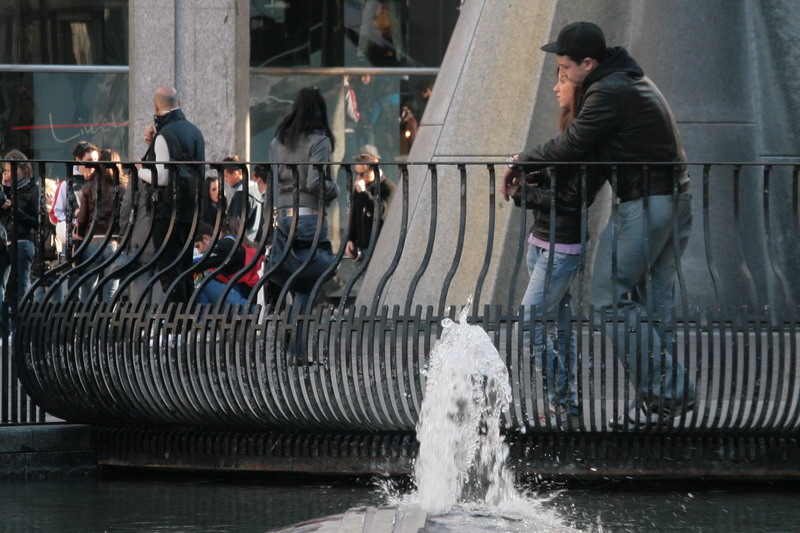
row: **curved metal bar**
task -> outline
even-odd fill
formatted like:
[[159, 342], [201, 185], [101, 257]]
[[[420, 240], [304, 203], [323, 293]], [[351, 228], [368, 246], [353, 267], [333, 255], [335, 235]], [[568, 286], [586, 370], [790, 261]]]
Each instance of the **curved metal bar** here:
[[424, 255], [417, 270], [411, 280], [405, 303], [405, 314], [410, 314], [413, 300], [419, 281], [427, 269], [432, 253], [435, 242], [436, 230], [438, 219], [438, 173], [436, 165], [429, 165], [428, 170], [430, 173], [431, 193], [431, 207], [429, 231], [427, 243]]
[[[365, 254], [354, 274], [346, 283], [341, 296], [339, 305], [340, 311], [348, 299], [356, 282], [360, 279], [368, 266], [373, 255], [383, 214], [381, 198], [381, 187], [377, 187], [377, 193], [373, 198], [373, 213], [369, 243]], [[353, 191], [347, 198], [347, 206], [345, 220], [345, 227], [342, 233], [343, 237], [341, 241], [346, 242], [352, 230], [352, 222], [354, 206], [353, 197], [355, 193], [352, 178], [352, 173], [348, 165], [346, 172], [348, 190]], [[370, 165], [375, 176], [380, 180], [380, 169], [378, 164]], [[339, 264], [339, 257], [335, 263]]]
[[740, 183], [741, 165], [735, 165], [733, 171], [733, 214], [734, 222], [736, 247], [738, 259], [738, 263], [741, 274], [746, 286], [751, 309], [757, 310], [759, 306], [759, 302], [753, 277], [747, 264], [747, 260], [742, 237], [742, 226], [740, 210]]
[[[227, 299], [227, 297], [241, 279], [251, 271], [263, 258], [267, 236], [266, 231], [258, 243], [249, 243], [256, 244], [255, 254], [250, 260], [246, 262], [238, 272], [231, 276], [226, 285], [216, 304], [218, 306]], [[249, 216], [250, 206], [250, 202], [245, 199], [242, 203], [242, 212], [240, 215], [241, 224], [237, 235], [235, 243], [230, 255], [218, 269], [222, 268], [229, 263], [234, 254], [241, 246], [245, 244], [246, 226], [246, 221]], [[244, 185], [242, 187], [242, 193], [246, 199], [249, 195], [250, 175], [246, 164], [241, 164], [237, 166], [242, 173]], [[198, 286], [194, 293], [196, 294], [201, 290]], [[220, 213], [218, 213], [218, 220], [220, 217]]]
[[[114, 164], [105, 165], [101, 164], [97, 166], [100, 173], [106, 170], [111, 170], [113, 176], [112, 181], [113, 189], [112, 199], [113, 207], [112, 218], [108, 226], [108, 230], [104, 237], [97, 256], [101, 256], [103, 249], [109, 245], [114, 236], [112, 229], [119, 223], [121, 194], [120, 196], [120, 169], [118, 165]], [[95, 286], [89, 294], [88, 300], [93, 301], [101, 295], [106, 283], [110, 282], [115, 276], [111, 275], [103, 275], [103, 272], [119, 258], [123, 252], [122, 248], [118, 246], [111, 256], [100, 262], [87, 273], [90, 275], [96, 275], [97, 277]], [[101, 192], [101, 185], [102, 181], [98, 181], [98, 185], [96, 189], [96, 206], [100, 206]], [[99, 217], [99, 209], [95, 209], [93, 225]], [[88, 233], [90, 236], [94, 233]], [[94, 179], [98, 179], [97, 175]]]
[[720, 277], [714, 260], [714, 256], [712, 250], [712, 243], [710, 217], [710, 196], [709, 192], [710, 186], [710, 173], [711, 165], [703, 165], [703, 185], [702, 202], [703, 210], [703, 235], [705, 247], [706, 261], [714, 290], [718, 308], [722, 308], [722, 301], [719, 289], [719, 281]]
[[[331, 392], [333, 388], [330, 384], [329, 377], [329, 367], [331, 356], [331, 345], [336, 336], [332, 331], [334, 327], [334, 321], [330, 319], [334, 309], [330, 306], [325, 309], [320, 308], [317, 315], [318, 325], [315, 345], [319, 348], [315, 351], [320, 362], [316, 367], [317, 372], [312, 373], [312, 389], [316, 403], [319, 407], [322, 420], [338, 422], [340, 409], [333, 400]], [[333, 342], [334, 349], [338, 343]]]
[[[525, 253], [527, 230], [527, 210], [524, 205], [520, 209], [519, 232], [518, 230], [517, 244], [513, 272], [517, 274], [521, 270]], [[518, 276], [512, 275], [510, 281], [506, 305], [506, 309], [516, 309], [516, 285]], [[521, 179], [521, 193], [524, 199], [527, 195], [527, 189], [530, 185], [527, 183], [527, 179]]]
[[[23, 386], [16, 391], [27, 393], [47, 411], [72, 421], [108, 425], [160, 425], [185, 427], [380, 430], [408, 430], [414, 428], [423, 396], [425, 360], [441, 332], [441, 319], [455, 316], [455, 309], [441, 306], [450, 289], [444, 288], [435, 305], [404, 312], [409, 300], [382, 307], [374, 302], [357, 310], [348, 304], [334, 308], [317, 305], [294, 315], [289, 308], [220, 305], [200, 306], [175, 302], [165, 305], [116, 298], [109, 304], [23, 300], [13, 343], [14, 368]], [[681, 326], [664, 325], [675, 337], [673, 357], [687, 365], [685, 375], [673, 370], [673, 378], [697, 383], [695, 411], [664, 425], [646, 424], [625, 431], [674, 432], [738, 431], [753, 434], [763, 431], [791, 431], [800, 426], [800, 398], [796, 382], [798, 327], [793, 308], [784, 315], [750, 309], [711, 309], [703, 314], [691, 302], [679, 263], [677, 273], [682, 299]], [[589, 408], [578, 431], [606, 431], [607, 414], [622, 415], [632, 373], [606, 345], [611, 337], [624, 352], [635, 335], [619, 335], [608, 325], [619, 319], [612, 312], [590, 309], [588, 319], [577, 319], [577, 330], [588, 324], [578, 355], [578, 399]], [[484, 304], [470, 314], [470, 323], [482, 324], [511, 369], [514, 403], [504, 419], [509, 429], [562, 432], [546, 418], [538, 422], [550, 385], [531, 359], [519, 350], [523, 331], [512, 327], [523, 320], [518, 310]], [[291, 364], [284, 353], [286, 333], [303, 336], [315, 361], [309, 364]], [[55, 285], [67, 271], [81, 278], [97, 266], [62, 266], [52, 279]], [[449, 285], [464, 256], [458, 256], [459, 242], [445, 282]], [[462, 184], [460, 221], [473, 216]], [[765, 185], [768, 192], [780, 173], [765, 171]], [[775, 243], [777, 227], [768, 220], [769, 246]], [[798, 167], [793, 165], [793, 192], [798, 196]], [[793, 232], [800, 235], [800, 215], [793, 213]], [[656, 326], [654, 320], [637, 323], [643, 332]], [[766, 203], [765, 217], [775, 216], [773, 205]], [[435, 234], [429, 234], [428, 249], [435, 245]], [[463, 181], [467, 164], [459, 164]], [[388, 268], [397, 269], [398, 255]], [[431, 184], [438, 190], [435, 174]]]
[[459, 265], [464, 245], [467, 210], [467, 179], [466, 166], [459, 163], [458, 168], [460, 175], [460, 185], [459, 222], [458, 233], [455, 252], [451, 265], [444, 279], [440, 294], [438, 311], [439, 315], [444, 315], [445, 304], [450, 285]]
[[364, 388], [369, 405], [368, 420], [378, 427], [387, 427], [387, 422], [390, 418], [382, 393], [381, 368], [381, 362], [379, 355], [374, 349], [375, 326], [376, 322], [375, 317], [368, 315], [364, 317], [364, 341], [361, 345], [361, 373], [362, 379], [361, 384]]
[[[794, 334], [798, 325], [796, 319], [798, 308], [793, 307], [784, 322], [789, 349], [787, 354], [789, 359], [787, 376], [788, 384], [786, 396], [789, 408], [785, 409], [777, 419], [776, 426], [780, 428], [788, 428], [793, 420], [797, 420], [800, 407], [800, 399], [796, 398], [798, 389], [796, 379], [798, 362], [796, 357], [798, 346], [797, 340]], [[792, 193], [792, 227], [795, 238], [800, 237], [800, 166], [794, 164], [792, 171], [791, 189]], [[793, 402], [795, 406], [793, 411], [791, 407]]]
[[587, 255], [587, 251], [589, 235], [588, 230], [588, 210], [589, 204], [587, 200], [588, 194], [588, 170], [586, 165], [580, 165], [581, 208], [581, 218], [580, 241], [581, 245], [577, 276], [578, 297], [576, 306], [579, 310], [584, 308], [585, 274]]
[[[145, 238], [141, 246], [132, 254], [128, 256], [128, 260], [118, 268], [116, 274], [121, 277], [113, 302], [120, 303], [125, 290], [142, 274], [151, 269], [150, 265], [144, 264], [136, 269], [136, 265], [144, 254], [146, 248], [151, 243], [155, 218], [151, 216]], [[119, 246], [119, 250], [127, 250], [131, 243], [133, 235], [134, 227], [140, 215], [140, 196], [146, 192], [139, 187], [139, 181], [136, 166], [130, 166], [129, 171], [130, 180], [128, 186], [132, 187], [131, 200], [132, 204], [126, 233], [122, 237], [122, 241]]]
[[772, 236], [773, 235], [770, 212], [770, 176], [772, 165], [765, 165], [763, 172], [763, 219], [765, 227], [765, 242], [771, 269], [779, 283], [783, 294], [785, 309], [792, 309], [794, 306], [791, 296], [791, 291], [787, 280], [780, 267], [776, 252], [777, 245]]
[[[797, 336], [793, 333], [797, 330], [798, 324], [795, 316], [790, 317], [786, 325], [786, 334], [789, 339], [788, 343], [789, 347], [789, 369], [784, 378], [788, 383], [786, 398], [786, 402], [787, 408], [782, 410], [782, 414], [777, 419], [777, 427], [781, 429], [789, 429], [794, 425], [800, 424], [800, 398], [798, 393], [800, 389], [797, 382], [797, 375], [798, 361], [794, 354], [797, 354], [798, 347]], [[794, 182], [797, 183], [797, 170], [795, 170]]]
[[402, 205], [401, 224], [398, 236], [398, 240], [395, 252], [389, 266], [377, 284], [372, 305], [372, 314], [376, 313], [382, 299], [383, 291], [387, 283], [398, 267], [407, 236], [409, 202], [408, 191], [409, 181], [408, 164], [399, 165], [401, 175]]
[[[315, 233], [310, 248], [315, 251], [306, 258], [287, 280], [282, 289], [279, 297], [279, 301], [283, 300], [295, 281], [303, 272], [307, 270], [313, 260], [321, 238], [322, 228], [326, 216], [324, 213], [325, 207], [324, 203], [323, 190], [320, 188], [318, 202], [318, 212]], [[312, 298], [309, 298], [309, 304], [313, 303], [313, 296], [315, 295], [323, 277], [330, 274], [336, 266], [335, 262], [316, 283], [312, 290]], [[284, 251], [284, 257], [292, 250], [291, 244], [287, 244], [287, 247]], [[299, 215], [292, 218], [294, 223], [299, 219]], [[324, 174], [325, 170], [320, 166], [318, 171]]]
[[494, 241], [496, 210], [495, 166], [490, 163], [487, 167], [489, 175], [488, 196], [488, 226], [486, 246], [483, 265], [477, 279], [474, 292], [473, 305], [473, 309], [476, 314], [480, 308], [482, 290], [491, 262]]
[[361, 403], [360, 398], [353, 399], [355, 393], [350, 381], [353, 377], [352, 366], [348, 365], [348, 357], [352, 352], [352, 338], [359, 332], [355, 327], [355, 315], [356, 311], [354, 307], [348, 307], [342, 317], [340, 329], [340, 340], [330, 365], [333, 381], [337, 385], [334, 391], [334, 396], [342, 411], [345, 420], [356, 420], [356, 402]]
[[[215, 247], [223, 237], [221, 230], [223, 221], [226, 217], [224, 197], [224, 193], [220, 192], [220, 206], [215, 217], [215, 227], [211, 236], [211, 240], [205, 252], [192, 266], [186, 274], [203, 272], [207, 262], [207, 258], [211, 256]], [[235, 284], [248, 270], [242, 269], [226, 283], [222, 293], [215, 304], [208, 306], [213, 312], [219, 313], [231, 289]], [[195, 287], [187, 303], [187, 307], [191, 308], [198, 304], [198, 300], [204, 289], [217, 277], [210, 271]], [[235, 241], [231, 249], [216, 270], [221, 269], [228, 265], [239, 248], [243, 244], [246, 227], [243, 223], [235, 237]], [[217, 170], [218, 174], [223, 174], [223, 165], [212, 165], [211, 167]], [[205, 187], [200, 181], [195, 188], [198, 192]], [[246, 178], [248, 176], [246, 166], [240, 168]], [[244, 212], [249, 208], [249, 202], [243, 201]], [[201, 206], [202, 199], [198, 196], [195, 205]], [[198, 230], [194, 229], [191, 233], [190, 239], [194, 240], [194, 236]], [[253, 265], [258, 261], [258, 255], [251, 260]], [[195, 220], [199, 220], [200, 207], [196, 210], [197, 216]], [[244, 186], [243, 191], [249, 190]], [[242, 216], [246, 217], [246, 213]]]

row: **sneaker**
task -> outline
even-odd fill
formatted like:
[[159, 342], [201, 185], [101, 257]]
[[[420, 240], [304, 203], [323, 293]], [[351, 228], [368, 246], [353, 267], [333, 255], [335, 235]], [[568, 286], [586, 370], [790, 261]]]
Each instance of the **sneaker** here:
[[663, 406], [659, 408], [658, 404], [651, 404], [650, 409], [651, 413], [658, 413], [662, 419], [666, 419], [675, 418], [694, 410], [695, 406], [694, 398], [683, 404], [670, 405], [670, 402], [665, 400]]
[[561, 430], [576, 430], [581, 428], [582, 422], [582, 416], [578, 413], [567, 412], [561, 416]]
[[648, 424], [652, 426], [658, 426], [666, 422], [669, 423], [671, 418], [664, 419], [656, 413], [646, 413], [641, 407], [633, 407], [626, 413], [615, 419], [608, 420], [610, 429], [626, 429], [630, 428], [634, 429], [644, 427]]

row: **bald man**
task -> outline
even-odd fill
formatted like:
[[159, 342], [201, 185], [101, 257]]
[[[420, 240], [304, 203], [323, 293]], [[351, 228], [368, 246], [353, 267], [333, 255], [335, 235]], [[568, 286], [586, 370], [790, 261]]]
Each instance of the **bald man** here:
[[[192, 291], [192, 280], [190, 275], [183, 275], [191, 267], [192, 247], [191, 225], [196, 215], [196, 194], [198, 179], [204, 176], [203, 165], [166, 165], [162, 164], [142, 165], [138, 174], [145, 189], [156, 194], [157, 201], [153, 214], [153, 243], [157, 252], [164, 246], [154, 263], [164, 295], [153, 293], [153, 301], [163, 303], [167, 301], [187, 302]], [[161, 86], [154, 94], [155, 123], [144, 131], [144, 140], [149, 146], [142, 161], [176, 161], [201, 162], [205, 160], [205, 143], [201, 131], [186, 118], [181, 108], [176, 89], [170, 86]], [[174, 212], [176, 222], [170, 231], [170, 224]], [[170, 266], [176, 259], [180, 259], [175, 266]]]

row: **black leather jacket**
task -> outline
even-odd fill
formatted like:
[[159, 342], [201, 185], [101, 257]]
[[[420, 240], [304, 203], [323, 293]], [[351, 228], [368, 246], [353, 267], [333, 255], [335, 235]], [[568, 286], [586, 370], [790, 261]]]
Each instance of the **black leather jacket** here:
[[[545, 241], [550, 241], [551, 200], [555, 191], [555, 208], [556, 218], [554, 242], [562, 244], [577, 244], [581, 242], [582, 177], [584, 170], [578, 165], [558, 165], [528, 175], [524, 198], [524, 207], [534, 211], [534, 223], [529, 230], [535, 237]], [[592, 204], [605, 179], [601, 175], [602, 167], [587, 165], [585, 169], [586, 175], [586, 200], [587, 207]], [[520, 187], [513, 197], [516, 206], [520, 207], [523, 203], [523, 191]]]
[[[622, 47], [609, 48], [607, 57], [584, 81], [584, 93], [579, 104], [579, 114], [562, 134], [541, 145], [526, 148], [519, 156], [520, 161], [590, 161], [613, 162], [680, 162], [679, 147], [672, 126], [668, 104], [655, 90], [639, 66]], [[640, 165], [620, 165], [618, 172], [618, 195], [621, 201], [629, 201], [643, 196], [671, 194], [678, 168], [670, 165], [652, 166], [645, 173]]]
[[[6, 228], [8, 241], [34, 241], [34, 232], [38, 228], [39, 212], [39, 188], [35, 179], [28, 179], [19, 182], [17, 186], [16, 227], [12, 223], [12, 214], [14, 206], [7, 209], [0, 210], [0, 224]], [[14, 198], [11, 186], [1, 185], [7, 199]]]

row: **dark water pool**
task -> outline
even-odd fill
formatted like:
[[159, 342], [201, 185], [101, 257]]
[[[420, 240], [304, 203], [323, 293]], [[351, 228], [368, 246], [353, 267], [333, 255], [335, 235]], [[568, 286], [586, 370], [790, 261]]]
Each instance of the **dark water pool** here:
[[[220, 477], [173, 476], [121, 477], [117, 474], [99, 480], [75, 482], [46, 482], [0, 485], [0, 533], [26, 532], [82, 533], [105, 532], [263, 532], [313, 518], [340, 513], [354, 506], [386, 504], [387, 498], [368, 480], [332, 480], [286, 478], [248, 479]], [[564, 526], [586, 531], [614, 531], [781, 532], [800, 531], [800, 484], [783, 484], [778, 485], [697, 487], [693, 488], [640, 484], [635, 487], [616, 485], [543, 489], [535, 487], [533, 497], [541, 507], [556, 515]]]

